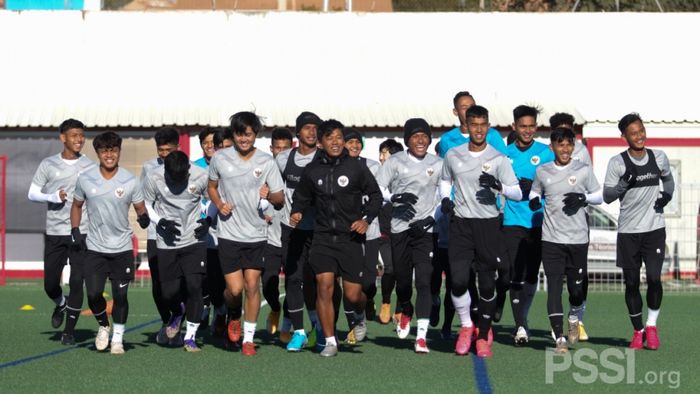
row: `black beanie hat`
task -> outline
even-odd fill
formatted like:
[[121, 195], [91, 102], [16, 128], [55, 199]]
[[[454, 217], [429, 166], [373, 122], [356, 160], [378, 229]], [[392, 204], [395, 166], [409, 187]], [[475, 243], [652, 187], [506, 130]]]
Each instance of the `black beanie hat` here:
[[422, 132], [428, 135], [429, 139], [429, 143], [432, 141], [431, 130], [429, 125], [424, 119], [420, 118], [413, 118], [408, 120], [407, 120], [404, 126], [404, 142], [408, 147], [408, 142], [411, 136], [417, 133]]
[[346, 142], [352, 139], [358, 139], [364, 148], [364, 134], [356, 129], [351, 127], [346, 127], [341, 131], [343, 131], [343, 135]]
[[304, 125], [309, 124], [313, 124], [319, 126], [323, 121], [315, 114], [311, 112], [304, 111], [296, 118], [296, 122], [295, 131], [298, 133]]

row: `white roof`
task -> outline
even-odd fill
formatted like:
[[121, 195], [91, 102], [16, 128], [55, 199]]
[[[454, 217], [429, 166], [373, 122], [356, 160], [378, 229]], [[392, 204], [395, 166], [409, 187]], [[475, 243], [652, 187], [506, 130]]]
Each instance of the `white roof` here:
[[579, 122], [614, 122], [627, 112], [638, 111], [647, 122], [700, 122], [700, 114], [693, 101], [700, 88], [698, 53], [695, 42], [700, 35], [699, 14], [467, 13], [397, 13], [375, 14], [290, 12], [242, 13], [218, 11], [138, 12], [0, 12], [0, 127], [53, 127], [69, 116], [80, 119], [90, 126], [224, 125], [233, 112], [252, 109], [264, 117], [267, 125], [293, 125], [298, 112], [311, 109], [323, 118], [335, 118], [351, 126], [400, 127], [409, 117], [424, 117], [434, 126], [454, 125], [451, 99], [458, 90], [470, 90], [478, 102], [491, 110], [491, 124], [506, 125], [512, 122], [511, 108], [521, 103], [539, 105], [543, 110], [542, 123], [557, 110], [573, 113]]

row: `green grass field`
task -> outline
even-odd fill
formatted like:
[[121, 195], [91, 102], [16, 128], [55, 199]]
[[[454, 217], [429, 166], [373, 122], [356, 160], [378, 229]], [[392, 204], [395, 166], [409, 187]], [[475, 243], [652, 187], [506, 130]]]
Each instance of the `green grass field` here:
[[[0, 392], [44, 392], [48, 390], [62, 392], [153, 392], [234, 391], [249, 390], [253, 392], [396, 392], [407, 393], [508, 392], [657, 392], [662, 391], [697, 392], [700, 347], [694, 339], [700, 295], [669, 294], [664, 299], [659, 325], [662, 347], [657, 351], [639, 351], [630, 357], [624, 350], [632, 330], [621, 293], [590, 293], [585, 321], [591, 340], [572, 349], [574, 364], [564, 371], [551, 373], [553, 384], [547, 384], [547, 347], [552, 346], [545, 308], [546, 293], [538, 293], [530, 314], [533, 337], [528, 347], [516, 348], [511, 345], [512, 318], [508, 311], [495, 329], [494, 357], [485, 361], [477, 360], [475, 356], [459, 357], [453, 354], [453, 342], [440, 340], [437, 329], [429, 333], [430, 355], [413, 354], [413, 335], [404, 341], [397, 338], [391, 325], [369, 324], [368, 340], [356, 346], [341, 346], [339, 357], [324, 360], [311, 350], [296, 354], [288, 354], [276, 339], [268, 336], [264, 329], [268, 308], [264, 307], [260, 316], [256, 338], [259, 354], [252, 358], [224, 349], [220, 340], [202, 332], [203, 352], [191, 354], [177, 348], [160, 347], [154, 339], [159, 326], [149, 288], [130, 288], [130, 314], [125, 337], [126, 355], [120, 356], [95, 352], [93, 342], [97, 324], [92, 317], [81, 317], [76, 330], [77, 347], [65, 347], [60, 344], [60, 333], [50, 327], [51, 305], [38, 282], [11, 282], [0, 291]], [[564, 358], [557, 355], [549, 365], [563, 366]], [[339, 337], [344, 339], [346, 327], [341, 316]], [[27, 303], [37, 308], [32, 311], [21, 311], [20, 307]], [[592, 356], [608, 356], [606, 360], [594, 360]], [[592, 376], [593, 383], [581, 383]]]

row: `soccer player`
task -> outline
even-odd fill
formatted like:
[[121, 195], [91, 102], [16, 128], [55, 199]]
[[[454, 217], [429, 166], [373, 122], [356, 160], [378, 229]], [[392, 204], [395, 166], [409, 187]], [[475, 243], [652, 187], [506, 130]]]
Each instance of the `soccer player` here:
[[[290, 320], [284, 320], [281, 328], [280, 339], [287, 342], [287, 350], [291, 352], [299, 352], [309, 341], [304, 330], [304, 319], [303, 312], [305, 300], [317, 342], [322, 342], [323, 335], [319, 336], [316, 332], [322, 330], [315, 306], [310, 303], [311, 293], [315, 293], [315, 283], [309, 283], [308, 276], [314, 276], [310, 273], [309, 260], [309, 253], [313, 236], [315, 208], [310, 206], [303, 212], [303, 219], [292, 226], [289, 219], [295, 190], [298, 186], [305, 167], [320, 156], [320, 151], [317, 147], [317, 130], [322, 121], [317, 115], [311, 112], [304, 111], [296, 119], [295, 130], [298, 143], [298, 147], [279, 153], [275, 159], [284, 182], [285, 205], [283, 209], [284, 215], [281, 225], [281, 237], [283, 249], [283, 264], [285, 275], [285, 282], [286, 302]], [[289, 338], [289, 331], [292, 326], [294, 330], [293, 335]]]
[[[449, 228], [450, 246], [448, 250], [452, 284], [452, 296], [454, 305], [462, 326], [456, 343], [455, 352], [459, 355], [466, 355], [471, 345], [473, 326], [470, 315], [470, 298], [468, 291], [471, 265], [477, 273], [478, 290], [480, 295], [478, 330], [476, 345], [478, 357], [492, 357], [491, 344], [488, 338], [492, 317], [496, 309], [496, 270], [505, 268], [507, 257], [497, 205], [497, 193], [501, 193], [508, 199], [519, 201], [523, 196], [508, 158], [486, 143], [486, 135], [489, 129], [488, 112], [486, 108], [474, 105], [466, 111], [466, 122], [470, 137], [469, 143], [449, 150], [443, 164], [440, 187], [442, 213], [452, 215]], [[454, 185], [454, 203], [450, 198]]]
[[[153, 204], [148, 210], [150, 219], [157, 224], [157, 252], [163, 301], [169, 306], [172, 315], [179, 315], [181, 307], [181, 283], [184, 282], [186, 292], [186, 332], [184, 340], [184, 349], [189, 352], [196, 352], [200, 350], [195, 341], [196, 332], [200, 324], [203, 306], [202, 287], [203, 277], [206, 272], [206, 247], [205, 242], [211, 222], [211, 217], [201, 218], [200, 201], [207, 191], [208, 181], [208, 172], [197, 166], [191, 167], [187, 154], [177, 151], [169, 154], [163, 160], [164, 165], [149, 172], [144, 181], [144, 198]], [[178, 321], [178, 325], [167, 325], [167, 337], [172, 338], [180, 333], [180, 325]]]
[[[344, 146], [343, 125], [335, 120], [327, 120], [318, 126], [318, 139], [321, 143], [324, 151], [318, 159], [307, 165], [294, 192], [290, 221], [291, 226], [296, 226], [303, 218], [303, 214], [313, 203], [317, 208], [314, 226], [314, 236], [310, 250], [309, 262], [317, 280], [317, 309], [325, 337], [325, 346], [320, 355], [326, 357], [336, 356], [338, 351], [335, 335], [335, 315], [333, 300], [336, 272], [342, 278], [344, 296], [353, 306], [357, 316], [362, 314], [364, 307], [362, 303], [362, 279], [364, 266], [363, 243], [365, 234], [369, 225], [378, 215], [382, 199], [381, 193], [373, 176], [367, 166], [358, 160], [351, 158]], [[349, 326], [350, 331], [360, 322], [356, 321]], [[367, 202], [363, 205], [363, 196], [368, 196]]]
[[[604, 184], [603, 197], [607, 204], [617, 199], [621, 200], [618, 225], [617, 252], [617, 266], [622, 268], [625, 282], [625, 299], [634, 330], [630, 348], [641, 349], [646, 341], [646, 349], [657, 350], [660, 344], [656, 325], [662, 299], [661, 271], [665, 253], [665, 244], [666, 236], [663, 209], [671, 200], [675, 186], [667, 156], [663, 151], [656, 149], [652, 150], [645, 147], [646, 131], [642, 120], [638, 114], [632, 113], [623, 117], [618, 123], [618, 127], [629, 148], [609, 161]], [[648, 309], [646, 327], [642, 323], [642, 300], [639, 288], [640, 284], [640, 271], [642, 260], [646, 267], [647, 292], [646, 297]], [[663, 187], [658, 186], [661, 180]]]
[[[224, 298], [229, 309], [228, 338], [234, 344], [240, 340], [242, 295], [245, 288], [245, 312], [243, 326], [242, 354], [252, 356], [256, 354], [255, 346], [253, 342], [260, 305], [260, 277], [264, 266], [263, 255], [267, 239], [267, 223], [262, 213], [265, 203], [261, 200], [267, 200], [269, 204], [279, 205], [284, 203], [282, 180], [274, 164], [272, 156], [254, 148], [255, 140], [263, 125], [258, 116], [251, 112], [239, 112], [231, 116], [230, 120], [234, 135], [234, 149], [224, 149], [217, 153], [210, 162], [208, 191], [211, 202], [217, 207], [219, 214], [217, 233], [219, 244], [219, 257], [226, 284]], [[262, 188], [266, 184], [268, 191], [263, 197]]]
[[[134, 278], [134, 257], [131, 237], [133, 233], [128, 221], [128, 213], [130, 205], [134, 206], [141, 227], [146, 228], [150, 222], [146, 209], [141, 188], [137, 178], [127, 170], [119, 167], [122, 138], [114, 132], [106, 132], [94, 137], [93, 146], [99, 159], [99, 167], [94, 167], [79, 176], [76, 184], [70, 217], [74, 247], [87, 251], [84, 263], [84, 272], [89, 306], [99, 325], [95, 342], [96, 350], [103, 351], [109, 345], [110, 325], [106, 310], [106, 301], [103, 295], [106, 279], [110, 279], [114, 303], [112, 313], [114, 328], [110, 349], [111, 354], [124, 354], [123, 337], [128, 314], [128, 285]], [[89, 220], [87, 237], [83, 238], [79, 226], [81, 222], [83, 205], [87, 206]]]
[[[160, 276], [160, 268], [158, 264], [158, 259], [156, 239], [156, 222], [152, 222], [147, 229], [147, 254], [152, 283], [152, 296], [161, 319], [162, 324], [156, 336], [156, 343], [163, 345], [172, 342], [173, 345], [181, 345], [181, 339], [179, 335], [179, 329], [182, 318], [183, 312], [179, 310], [172, 314], [168, 304], [163, 297], [162, 292]], [[163, 127], [157, 131], [154, 137], [157, 153], [157, 157], [146, 161], [143, 165], [140, 177], [140, 185], [143, 187], [145, 180], [150, 172], [162, 168], [164, 160], [170, 153], [179, 150], [179, 133], [177, 129], [170, 127]], [[177, 327], [177, 331], [170, 330], [172, 337], [169, 337], [166, 332], [169, 325], [173, 327]], [[155, 202], [146, 197], [146, 204], [152, 206]]]
[[[74, 119], [67, 119], [59, 125], [59, 137], [64, 146], [61, 153], [45, 158], [40, 164], [33, 178], [27, 197], [33, 202], [47, 203], [46, 230], [44, 240], [44, 288], [47, 295], [56, 305], [52, 314], [51, 323], [53, 328], [59, 328], [63, 322], [66, 309], [68, 317], [61, 340], [63, 345], [75, 345], [74, 331], [83, 302], [83, 266], [84, 254], [71, 248], [70, 225], [70, 214], [75, 186], [79, 174], [94, 168], [96, 164], [81, 153], [85, 140], [83, 123]], [[60, 277], [67, 260], [71, 261], [71, 272], [69, 281], [70, 291], [67, 301], [60, 285]], [[84, 234], [87, 230], [88, 217], [86, 213], [79, 225]]]
[[[575, 141], [575, 136], [572, 130], [565, 128], [559, 128], [552, 131], [550, 137], [552, 150], [555, 156], [554, 162], [545, 163], [536, 169], [536, 175], [529, 194], [529, 205], [533, 211], [540, 211], [542, 207], [542, 199], [546, 202], [542, 229], [541, 254], [547, 280], [547, 310], [554, 337], [556, 341], [556, 352], [563, 353], [568, 351], [567, 339], [563, 336], [563, 309], [561, 299], [564, 277], [568, 288], [570, 308], [568, 319], [569, 324], [568, 337], [568, 345], [577, 343], [579, 335], [578, 311], [583, 304], [583, 282], [587, 274], [587, 260], [589, 237], [587, 218], [584, 208], [586, 204], [602, 204], [602, 191], [590, 165], [572, 159]], [[518, 130], [519, 140], [521, 134]]]
[[397, 284], [397, 301], [401, 306], [401, 317], [396, 329], [399, 338], [406, 338], [410, 331], [410, 324], [414, 311], [411, 301], [412, 295], [413, 279], [415, 275], [417, 331], [414, 348], [416, 353], [429, 353], [426, 339], [431, 308], [431, 290], [432, 258], [434, 253], [432, 227], [435, 223], [434, 216], [439, 203], [437, 190], [442, 166], [442, 159], [427, 152], [431, 141], [431, 128], [424, 119], [414, 118], [406, 121], [403, 132], [404, 142], [409, 150], [394, 154], [382, 166], [377, 176], [377, 180], [385, 200], [393, 203], [391, 230], [392, 258]]
[[504, 214], [503, 231], [509, 258], [509, 263], [505, 271], [499, 272], [498, 295], [498, 308], [494, 317], [494, 322], [500, 319], [507, 291], [510, 287], [511, 305], [515, 322], [514, 342], [517, 346], [529, 341], [529, 331], [527, 317], [536, 289], [541, 261], [543, 209], [533, 211], [528, 207], [528, 199], [537, 167], [554, 160], [554, 156], [548, 145], [535, 141], [534, 137], [537, 130], [538, 109], [529, 106], [521, 105], [513, 110], [514, 123], [512, 125], [516, 138], [514, 143], [507, 146], [507, 153], [518, 181], [523, 197], [522, 201], [506, 200]]

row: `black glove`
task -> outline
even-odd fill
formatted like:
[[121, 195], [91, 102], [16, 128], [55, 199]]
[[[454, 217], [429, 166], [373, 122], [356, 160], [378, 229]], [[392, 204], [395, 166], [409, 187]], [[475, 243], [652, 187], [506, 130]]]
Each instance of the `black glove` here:
[[454, 212], [455, 203], [448, 197], [446, 197], [442, 199], [441, 204], [441, 210], [442, 214], [447, 215], [452, 215]]
[[174, 221], [168, 220], [163, 218], [156, 224], [164, 234], [165, 238], [174, 238], [177, 236], [181, 235], [181, 231], [176, 228], [181, 226]]
[[563, 199], [564, 205], [563, 209], [566, 214], [570, 216], [576, 214], [580, 208], [586, 206], [586, 198], [584, 193], [578, 193], [571, 192], [564, 194], [565, 198]]
[[530, 200], [529, 201], [529, 207], [532, 211], [536, 211], [542, 208], [542, 204], [540, 198], [541, 197], [536, 197]]
[[392, 195], [391, 200], [392, 203], [408, 204], [412, 205], [414, 204], [418, 201], [418, 197], [415, 194], [406, 192], [407, 193], [403, 193], [397, 194]]
[[205, 237], [208, 233], [208, 231], [211, 226], [212, 219], [210, 217], [206, 217], [198, 220], [197, 222], [201, 225], [194, 229], [195, 236], [197, 239], [201, 239]]
[[416, 211], [414, 207], [410, 204], [401, 204], [392, 208], [392, 217], [404, 221], [409, 221], [414, 218]]
[[626, 191], [630, 188], [635, 185], [636, 181], [637, 173], [635, 164], [630, 166], [626, 166], [626, 168], [618, 183], [618, 187]]
[[139, 225], [142, 229], [146, 229], [149, 225], [151, 221], [149, 216], [148, 213], [145, 213], [137, 217], [137, 221]]
[[71, 233], [72, 241], [71, 246], [75, 251], [80, 252], [87, 250], [86, 240], [86, 236], [82, 235], [78, 227], [74, 227], [71, 229]]
[[668, 203], [669, 203], [672, 198], [670, 194], [665, 192], [661, 192], [661, 197], [658, 198], [655, 202], [654, 206], [654, 210], [659, 213], [663, 213], [663, 210]]
[[526, 178], [520, 178], [519, 181], [519, 186], [522, 192], [522, 201], [528, 201], [530, 192], [532, 187], [533, 180]]
[[479, 184], [481, 187], [490, 188], [500, 191], [502, 190], [502, 186], [500, 181], [499, 181], [492, 175], [485, 172], [482, 172], [482, 174], [479, 178]]
[[409, 235], [415, 238], [422, 237], [427, 231], [429, 229], [435, 224], [435, 220], [431, 216], [427, 216], [429, 217], [414, 222], [409, 225]]

